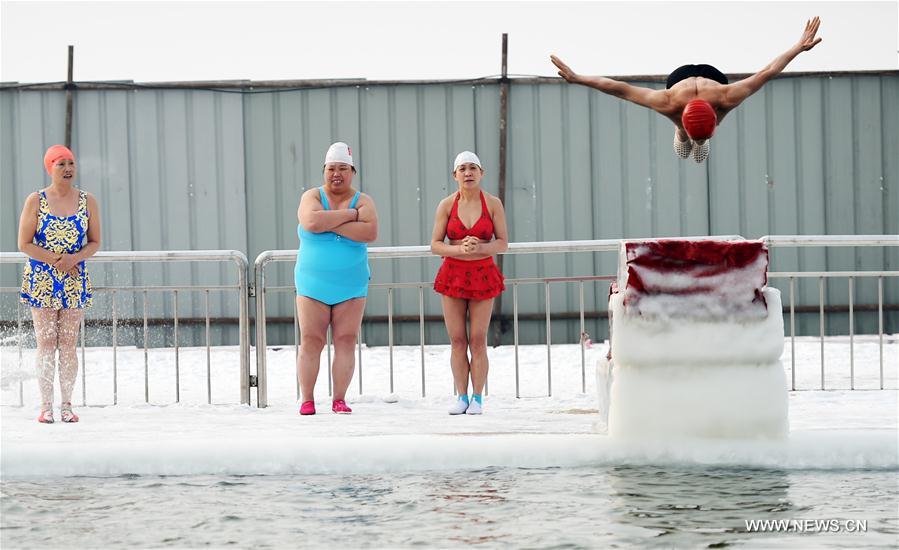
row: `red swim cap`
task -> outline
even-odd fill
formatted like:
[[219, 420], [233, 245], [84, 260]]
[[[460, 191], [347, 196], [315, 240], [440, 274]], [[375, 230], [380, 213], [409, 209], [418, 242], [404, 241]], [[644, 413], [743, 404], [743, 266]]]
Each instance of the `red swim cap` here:
[[714, 109], [709, 102], [700, 99], [696, 99], [689, 102], [684, 109], [682, 115], [682, 123], [685, 130], [692, 139], [708, 139], [713, 135], [717, 124], [717, 117]]
[[63, 145], [52, 145], [46, 152], [44, 158], [44, 163], [47, 173], [50, 175], [53, 164], [58, 160], [63, 158], [73, 160], [74, 162], [74, 156], [71, 150]]

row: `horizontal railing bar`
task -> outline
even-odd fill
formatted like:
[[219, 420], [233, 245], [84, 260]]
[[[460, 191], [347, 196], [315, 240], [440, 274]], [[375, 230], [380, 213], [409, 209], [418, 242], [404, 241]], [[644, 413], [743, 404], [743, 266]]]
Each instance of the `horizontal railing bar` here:
[[[614, 280], [618, 277], [612, 274], [607, 276], [585, 276], [534, 278], [514, 279], [510, 278], [504, 279], [507, 284], [515, 283], [518, 284], [541, 284], [547, 282], [568, 282], [591, 281]], [[395, 288], [428, 288], [432, 286], [433, 282], [407, 282], [405, 283], [370, 283], [368, 288]], [[295, 286], [266, 286], [266, 292], [284, 292], [295, 291]]]
[[[551, 241], [510, 243], [507, 250], [500, 254], [566, 253], [579, 252], [618, 252], [621, 239], [604, 239], [599, 240]], [[418, 245], [416, 246], [379, 247], [369, 247], [368, 252], [369, 259], [386, 258], [404, 258], [427, 257], [440, 258], [432, 253], [429, 245]], [[296, 261], [298, 251], [295, 248], [286, 250], [271, 250], [263, 252], [258, 256], [255, 262], [257, 267], [271, 262]], [[743, 238], [737, 235], [716, 236], [666, 237], [665, 240], [742, 240]]]
[[617, 279], [617, 275], [606, 275], [604, 276], [582, 276], [560, 277], [530, 278], [524, 278], [506, 279], [506, 282], [520, 284], [538, 284], [548, 282], [570, 282], [593, 281], [600, 281], [605, 280], [612, 281]]
[[[210, 318], [210, 326], [238, 326], [238, 318]], [[553, 312], [552, 316], [553, 320], [579, 320], [579, 312]], [[420, 319], [418, 315], [394, 315], [393, 323], [418, 323]], [[536, 321], [545, 321], [545, 313], [519, 313], [519, 320]], [[142, 327], [142, 320], [123, 321], [120, 319], [115, 322], [117, 327], [121, 328]], [[387, 315], [380, 316], [376, 315], [363, 317], [362, 323], [387, 323]], [[585, 311], [585, 319], [605, 319], [609, 315], [604, 311]], [[112, 326], [111, 320], [95, 319], [86, 321], [86, 327]], [[293, 322], [292, 317], [270, 317], [266, 318], [269, 324], [279, 325]], [[172, 318], [167, 319], [148, 319], [148, 326], [172, 326]], [[190, 319], [186, 321], [179, 316], [179, 325], [187, 324], [201, 326], [205, 324], [204, 319]], [[444, 322], [442, 315], [425, 315], [425, 321], [429, 323]], [[513, 318], [512, 314], [495, 315], [495, 319], [500, 322], [512, 322]], [[0, 321], [0, 329], [16, 328], [16, 321]], [[848, 313], [848, 306], [837, 310], [827, 307], [824, 313]], [[796, 313], [818, 313], [818, 308], [810, 305], [805, 312], [796, 307]], [[30, 329], [32, 325], [32, 320], [22, 317], [22, 327]], [[856, 334], [856, 338], [863, 336], [874, 337], [878, 336], [876, 332]], [[884, 307], [884, 311], [899, 311], [899, 303], [890, 308]], [[876, 305], [863, 310], [869, 312], [877, 312]], [[817, 335], [808, 335], [804, 338], [818, 338]], [[853, 311], [859, 311], [859, 306], [853, 306]], [[886, 334], [886, 341], [891, 341], [890, 336]], [[788, 307], [784, 314], [789, 314]]]
[[109, 291], [147, 290], [150, 291], [191, 291], [200, 292], [208, 290], [213, 291], [232, 291], [240, 288], [240, 285], [217, 285], [203, 286], [199, 285], [181, 286], [177, 285], [161, 286], [150, 285], [152, 286], [136, 286], [132, 287], [110, 286], [94, 286], [92, 290]]
[[[239, 320], [235, 317], [210, 318], [210, 325], [223, 326], [237, 325]], [[852, 310], [862, 312], [875, 312], [879, 310], [877, 304], [854, 304]], [[553, 312], [552, 317], [559, 320], [574, 319], [578, 318], [579, 312]], [[119, 318], [116, 326], [140, 326], [143, 322], [142, 318], [126, 319]], [[387, 321], [387, 315], [365, 315], [361, 321], [372, 323], [381, 323]], [[419, 322], [419, 315], [393, 315], [394, 322]], [[825, 313], [848, 313], [848, 306], [833, 305], [824, 307]], [[179, 317], [179, 324], [198, 325], [206, 323], [204, 318], [185, 318]], [[97, 319], [87, 319], [87, 326], [111, 326], [111, 320], [99, 318]], [[793, 309], [797, 313], [819, 313], [819, 306], [797, 306]], [[544, 313], [519, 313], [519, 318], [526, 320], [544, 320]], [[159, 326], [173, 323], [171, 318], [155, 318], [147, 320], [149, 325]], [[585, 311], [585, 318], [597, 319], [607, 317], [607, 311]], [[293, 317], [275, 317], [269, 316], [266, 322], [278, 324], [289, 322], [293, 324]], [[443, 315], [426, 315], [424, 319], [428, 322], [443, 322]], [[17, 325], [15, 321], [0, 320], [0, 328], [13, 328]], [[899, 304], [883, 304], [883, 311], [899, 311]], [[493, 314], [498, 321], [512, 320], [511, 314]], [[23, 317], [23, 325], [31, 326], [29, 319]], [[785, 314], [789, 314], [789, 306], [782, 309]]]
[[[214, 318], [210, 317], [210, 324], [222, 326], [227, 325], [236, 325], [239, 320], [235, 317], [224, 317]], [[552, 313], [552, 318], [558, 320], [579, 319], [579, 312], [571, 311]], [[419, 314], [393, 315], [394, 322], [419, 322]], [[853, 310], [860, 312], [875, 312], [879, 310], [877, 304], [853, 304]], [[364, 315], [362, 323], [380, 323], [387, 322], [387, 315]], [[267, 322], [274, 324], [293, 323], [293, 317], [279, 316], [267, 316]], [[525, 320], [545, 320], [545, 313], [519, 313], [519, 318]], [[797, 306], [793, 309], [797, 313], [819, 313], [818, 305], [810, 306]], [[607, 311], [584, 311], [585, 318], [596, 319], [602, 319], [607, 317]], [[825, 313], [848, 313], [848, 305], [824, 307]], [[204, 324], [204, 318], [185, 318], [179, 317], [179, 324]], [[87, 326], [110, 326], [110, 321], [101, 319], [88, 319]], [[171, 324], [172, 318], [147, 319], [150, 325], [158, 325]], [[141, 319], [121, 320], [117, 321], [118, 326], [129, 326], [133, 324], [143, 324]], [[438, 314], [424, 316], [426, 322], [444, 322], [443, 316]], [[497, 321], [511, 321], [513, 315], [505, 313], [493, 315]], [[883, 311], [899, 311], [899, 304], [883, 304]], [[0, 328], [7, 328], [14, 327], [16, 323], [12, 321], [0, 321]], [[789, 314], [789, 306], [783, 308], [783, 314]], [[31, 322], [23, 319], [23, 323]]]
[[836, 278], [840, 277], [844, 278], [853, 277], [895, 277], [899, 276], [899, 271], [845, 271], [823, 272], [814, 272], [809, 271], [805, 272], [768, 272], [768, 278], [788, 278], [792, 277], [801, 278], [822, 278]]
[[[140, 262], [152, 262], [162, 260], [170, 261], [201, 262], [239, 261], [246, 265], [248, 260], [242, 252], [234, 250], [177, 250], [175, 251], [101, 251], [88, 258], [87, 262], [93, 263]], [[0, 264], [17, 263], [25, 260], [28, 256], [19, 252], [0, 252]]]
[[[586, 240], [578, 241], [536, 242], [510, 243], [505, 254], [549, 253], [554, 252], [618, 251], [619, 240]], [[433, 254], [429, 245], [418, 245], [416, 246], [374, 247], [368, 248], [368, 255], [370, 259], [385, 258], [404, 258], [427, 257], [440, 258]], [[264, 255], [263, 261], [295, 261], [299, 250], [293, 249], [287, 250], [274, 250], [263, 252], [257, 259], [257, 264]]]
[[[392, 318], [393, 322], [418, 323], [421, 319], [418, 314], [410, 314], [398, 315], [394, 314]], [[580, 319], [580, 312], [552, 312], [552, 320]], [[362, 323], [383, 323], [388, 321], [388, 315], [365, 315], [362, 319]], [[545, 321], [545, 313], [518, 313], [519, 320], [534, 320]], [[267, 323], [271, 324], [292, 323], [292, 317], [284, 316], [267, 316]], [[609, 315], [607, 311], [585, 311], [585, 318], [598, 319], [605, 318]], [[512, 314], [500, 314], [494, 313], [492, 317], [497, 322], [512, 321]], [[438, 314], [424, 315], [425, 322], [444, 322], [444, 317]]]
[[[239, 285], [216, 285], [212, 286], [111, 286], [92, 286], [92, 292], [112, 292], [110, 291], [122, 292], [153, 291], [168, 292], [177, 290], [179, 291], [202, 292], [207, 290], [218, 291], [232, 291], [240, 289]], [[0, 293], [4, 293], [21, 292], [21, 287], [0, 287]]]
[[[551, 317], [555, 320], [578, 319], [581, 314], [577, 311], [567, 311], [565, 312], [553, 312]], [[420, 316], [416, 314], [400, 315], [394, 314], [393, 318], [394, 322], [418, 322]], [[877, 312], [878, 308], [877, 304], [853, 304], [853, 311]], [[518, 313], [519, 318], [527, 320], [545, 320], [545, 313]], [[387, 315], [364, 315], [361, 322], [387, 322]], [[818, 305], [812, 306], [797, 306], [793, 309], [797, 313], [819, 313]], [[848, 306], [825, 306], [824, 313], [848, 313]], [[584, 311], [585, 318], [607, 318], [608, 311]], [[284, 317], [268, 316], [267, 322], [280, 323], [293, 322], [291, 317]], [[499, 321], [511, 321], [513, 315], [509, 313], [494, 313], [493, 318]], [[444, 322], [443, 316], [438, 314], [424, 316], [427, 322]], [[899, 304], [883, 304], [883, 311], [899, 311]], [[789, 313], [789, 307], [787, 306], [781, 309], [785, 315]]]
[[[824, 307], [824, 313], [848, 313], [849, 309], [848, 305], [829, 305]], [[853, 304], [852, 309], [855, 311], [874, 312], [878, 311], [878, 304]], [[794, 309], [796, 313], [819, 313], [821, 308], [817, 305], [801, 306], [797, 305]], [[899, 311], [899, 304], [883, 304], [883, 311]], [[784, 313], [788, 313], [790, 308], [784, 308]]]
[[[225, 261], [239, 258], [246, 262], [246, 257], [240, 251], [228, 250], [178, 250], [174, 251], [100, 251], [86, 261], [104, 263], [127, 262], [146, 262], [162, 260], [175, 261]], [[899, 235], [770, 235], [761, 237], [771, 247], [788, 246], [899, 246]], [[619, 249], [620, 239], [605, 239], [603, 240], [553, 241], [512, 243], [504, 254], [554, 253], [575, 252], [613, 252]], [[434, 257], [428, 245], [393, 247], [373, 247], [369, 249], [369, 258], [414, 257]], [[266, 255], [268, 261], [287, 261], [296, 259], [297, 250], [275, 250], [263, 252], [260, 256]], [[21, 262], [28, 257], [19, 252], [0, 252], [0, 264]], [[670, 237], [666, 240], [711, 239], [737, 240], [743, 238], [737, 235], [726, 236]]]
[[798, 247], [827, 246], [899, 246], [899, 235], [770, 235], [759, 238], [770, 247], [779, 247], [783, 246]]
[[[143, 327], [143, 317], [137, 318], [126, 318], [116, 317], [116, 327]], [[223, 326], [239, 325], [239, 318], [235, 317], [210, 317], [210, 325]], [[112, 320], [108, 318], [85, 318], [86, 326], [91, 327], [112, 327]], [[173, 323], [173, 317], [162, 317], [160, 318], [148, 318], [147, 321], [148, 326], [171, 326]], [[187, 318], [179, 316], [178, 321], [179, 325], [205, 325], [205, 317], [189, 317]], [[0, 320], [0, 329], [5, 328], [16, 327], [16, 321]], [[23, 326], [32, 326], [32, 322], [30, 318], [23, 318]]]
[[[180, 291], [201, 292], [208, 290], [215, 291], [232, 291], [238, 289], [238, 285], [188, 286], [169, 285], [165, 286], [94, 286], [92, 290], [105, 292], [114, 291], [128, 292], [149, 291], [169, 292], [176, 290]], [[823, 277], [827, 278], [866, 277], [894, 277], [899, 276], [899, 271], [842, 271], [838, 272], [768, 272], [768, 278], [802, 278]], [[605, 276], [584, 276], [506, 279], [507, 283], [528, 284], [539, 284], [547, 282], [568, 282], [614, 280], [618, 277], [614, 275]], [[408, 282], [404, 283], [371, 283], [369, 288], [415, 288], [432, 286], [432, 282]], [[265, 291], [280, 292], [295, 290], [294, 286], [268, 286]], [[20, 292], [21, 288], [17, 287], [0, 287], [0, 293], [11, 293]]]
[[[899, 271], [859, 271], [855, 272], [768, 272], [768, 278], [778, 278], [801, 277], [805, 278], [818, 277], [888, 277], [899, 276]], [[585, 276], [530, 278], [505, 279], [506, 284], [540, 284], [548, 282], [568, 282], [613, 280], [617, 279], [617, 275], [607, 275], [605, 276]], [[403, 283], [370, 283], [369, 288], [411, 288], [430, 287], [433, 282], [407, 282]], [[295, 286], [266, 286], [266, 292], [286, 292], [295, 291]]]

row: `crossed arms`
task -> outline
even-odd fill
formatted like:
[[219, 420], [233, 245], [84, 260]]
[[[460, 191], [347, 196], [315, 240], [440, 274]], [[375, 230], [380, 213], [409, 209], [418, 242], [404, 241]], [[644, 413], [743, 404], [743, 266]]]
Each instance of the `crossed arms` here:
[[367, 195], [362, 192], [355, 208], [351, 208], [332, 210], [325, 210], [320, 198], [318, 187], [314, 187], [303, 193], [298, 210], [298, 220], [304, 229], [312, 233], [320, 233], [329, 231], [358, 242], [372, 242], [377, 239], [378, 229], [378, 219], [373, 200]]

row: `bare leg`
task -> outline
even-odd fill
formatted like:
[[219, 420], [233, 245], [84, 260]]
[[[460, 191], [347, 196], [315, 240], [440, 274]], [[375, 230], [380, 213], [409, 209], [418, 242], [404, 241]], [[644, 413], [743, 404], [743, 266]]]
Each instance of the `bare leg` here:
[[473, 394], [482, 395], [486, 383], [489, 367], [486, 346], [486, 342], [493, 306], [494, 299], [487, 300], [473, 300], [469, 301], [470, 326], [469, 331], [469, 347], [471, 351], [471, 358], [470, 365]]
[[333, 400], [345, 400], [345, 394], [352, 380], [355, 366], [355, 358], [354, 351], [366, 302], [366, 298], [355, 298], [336, 305], [332, 307], [332, 319], [331, 326], [335, 352], [332, 367], [334, 386]]
[[59, 368], [61, 399], [62, 404], [71, 404], [71, 398], [78, 371], [77, 344], [81, 321], [84, 313], [83, 309], [59, 309], [58, 332]]
[[300, 353], [298, 358], [297, 373], [301, 389], [301, 398], [302, 402], [314, 400], [314, 389], [319, 370], [321, 352], [325, 345], [327, 329], [331, 315], [331, 307], [313, 299], [298, 295], [296, 299], [301, 337]]
[[445, 322], [451, 345], [451, 365], [455, 389], [459, 395], [467, 395], [468, 391], [470, 369], [471, 371], [468, 355], [468, 340], [466, 328], [466, 317], [469, 301], [462, 299], [442, 296], [442, 302]]
[[56, 353], [58, 341], [57, 337], [58, 329], [58, 310], [43, 308], [31, 308], [37, 345], [36, 368], [43, 410], [51, 410], [53, 401], [55, 372], [56, 368]]

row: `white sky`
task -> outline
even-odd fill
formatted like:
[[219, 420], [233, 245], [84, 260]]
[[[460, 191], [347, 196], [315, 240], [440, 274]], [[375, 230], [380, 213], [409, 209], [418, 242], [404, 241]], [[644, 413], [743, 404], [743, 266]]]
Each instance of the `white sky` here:
[[487, 2], [234, 2], [212, 1], [190, 2], [42, 2], [0, 1], [0, 82], [41, 82], [65, 80], [67, 45], [75, 45], [74, 80], [131, 80], [139, 82], [195, 80], [353, 78], [384, 79], [438, 79], [478, 77], [499, 74], [501, 33], [509, 32], [509, 74], [556, 76], [548, 54], [556, 53], [577, 71], [586, 74], [666, 74], [683, 63], [711, 63], [727, 73], [754, 72], [798, 40], [807, 18], [820, 14], [822, 43], [790, 64], [791, 71], [897, 69], [899, 3], [893, 2], [595, 2], [545, 2], [515, 1]]

